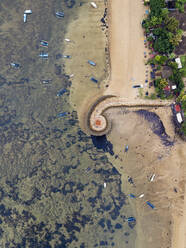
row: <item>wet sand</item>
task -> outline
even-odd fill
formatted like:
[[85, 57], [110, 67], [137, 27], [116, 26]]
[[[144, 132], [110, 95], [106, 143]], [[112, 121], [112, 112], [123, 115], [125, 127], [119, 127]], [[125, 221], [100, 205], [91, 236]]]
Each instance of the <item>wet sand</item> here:
[[[108, 110], [107, 113], [112, 120], [113, 125], [112, 130], [109, 136], [109, 140], [114, 144], [114, 151], [118, 156], [118, 160], [114, 162], [111, 156], [110, 159], [115, 165], [122, 175], [122, 181], [123, 185], [122, 189], [137, 196], [144, 194], [144, 198], [130, 199], [129, 201], [136, 213], [137, 225], [137, 232], [136, 247], [150, 247], [154, 248], [167, 247], [171, 246], [172, 237], [176, 245], [172, 246], [173, 247], [183, 247], [178, 245], [181, 241], [177, 239], [180, 238], [179, 231], [182, 231], [179, 226], [181, 218], [183, 222], [183, 206], [184, 184], [184, 162], [185, 156], [183, 152], [184, 150], [185, 144], [177, 141], [173, 146], [164, 146], [158, 136], [153, 133], [149, 122], [138, 116], [134, 113], [130, 112], [126, 114], [126, 110], [123, 108], [115, 110], [117, 109]], [[155, 206], [155, 210], [146, 205], [145, 201], [149, 201]], [[124, 152], [125, 145], [129, 145], [129, 149], [128, 154]], [[153, 182], [150, 182], [150, 177], [155, 173], [155, 178]], [[128, 183], [128, 178], [132, 178], [133, 184]]]
[[[184, 153], [185, 145], [175, 134], [171, 118], [171, 111], [152, 109], [150, 111], [157, 113], [162, 120], [165, 127], [166, 132], [174, 142], [174, 146], [165, 146], [159, 136], [154, 133], [149, 122], [142, 117], [130, 112], [123, 108], [108, 109], [106, 113], [112, 121], [112, 130], [108, 137], [114, 147], [114, 150], [118, 157], [109, 156], [109, 158], [122, 175], [122, 187], [123, 191], [137, 195], [143, 193], [146, 195], [141, 199], [128, 199], [136, 215], [137, 223], [136, 229], [137, 235], [135, 248], [158, 248], [166, 247], [179, 248], [183, 247], [184, 241], [184, 196], [185, 188], [184, 163], [186, 156]], [[103, 95], [112, 94], [127, 97], [129, 100], [137, 98], [139, 94], [138, 90], [132, 88], [132, 84], [140, 84], [145, 82], [145, 75], [143, 33], [140, 23], [145, 11], [143, 4], [139, 1], [129, 1], [116, 0], [114, 1], [109, 1], [109, 38], [110, 66], [108, 66], [105, 57], [105, 47], [108, 45], [106, 36], [107, 32], [101, 28], [100, 20], [104, 11], [104, 5], [97, 2], [99, 9], [92, 9], [86, 4], [79, 14], [79, 18], [70, 25], [67, 33], [68, 37], [74, 39], [76, 43], [67, 45], [65, 52], [70, 54], [75, 58], [66, 62], [66, 73], [75, 75], [72, 80], [71, 103], [78, 112], [80, 118], [88, 103], [97, 95]], [[91, 75], [95, 75], [105, 82], [98, 87], [88, 80]], [[86, 63], [89, 58], [99, 64], [94, 69]], [[147, 206], [146, 201], [152, 202], [155, 206], [154, 210]], [[124, 147], [127, 143], [130, 148], [129, 153], [124, 153]], [[156, 174], [154, 182], [149, 182], [149, 178], [154, 173]], [[128, 181], [128, 177], [133, 179], [134, 185]], [[86, 15], [81, 18], [81, 14], [85, 13], [85, 9], [87, 10]], [[87, 18], [88, 22], [83, 22], [83, 18]], [[94, 23], [94, 25], [88, 25], [87, 23]], [[105, 87], [107, 83], [109, 87]]]
[[[81, 116], [82, 110], [84, 106], [88, 104], [91, 98], [98, 95], [102, 95], [105, 84], [103, 81], [108, 77], [109, 70], [108, 66], [110, 66], [106, 60], [106, 53], [105, 49], [107, 48], [106, 30], [100, 21], [104, 14], [105, 6], [104, 2], [102, 1], [97, 3], [98, 8], [96, 9], [91, 7], [90, 3], [84, 3], [81, 7], [79, 11], [77, 19], [68, 25], [68, 31], [65, 38], [69, 38], [72, 42], [66, 43], [64, 54], [68, 54], [72, 56], [72, 59], [66, 60], [65, 63], [65, 71], [68, 75], [73, 74], [75, 75], [71, 78], [72, 84], [70, 98], [72, 106], [77, 110], [79, 116]], [[88, 64], [88, 60], [92, 60], [96, 63], [95, 67]], [[90, 80], [91, 76], [98, 80], [98, 85]], [[79, 118], [81, 122], [81, 117]]]

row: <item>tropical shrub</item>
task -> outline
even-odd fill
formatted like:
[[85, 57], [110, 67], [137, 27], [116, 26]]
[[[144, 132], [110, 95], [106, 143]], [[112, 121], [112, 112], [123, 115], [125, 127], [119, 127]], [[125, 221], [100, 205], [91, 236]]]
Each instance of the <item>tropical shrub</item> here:
[[179, 22], [175, 17], [171, 17], [167, 16], [164, 22], [166, 26], [166, 29], [171, 32], [176, 32], [179, 26]]
[[184, 12], [184, 5], [186, 2], [186, 0], [176, 0], [176, 8], [178, 8], [180, 12]]
[[180, 94], [184, 87], [184, 84], [182, 78], [182, 73], [178, 70], [180, 69], [175, 69], [175, 67], [172, 71], [174, 72], [172, 74], [169, 78], [172, 82], [176, 84], [177, 88], [175, 91], [176, 93]]
[[168, 60], [167, 56], [161, 55], [156, 55], [154, 59], [155, 63], [155, 64], [164, 65], [167, 60]]
[[162, 12], [162, 10], [165, 6], [165, 0], [150, 0], [150, 11], [151, 9], [150, 15], [153, 16], [161, 16]]

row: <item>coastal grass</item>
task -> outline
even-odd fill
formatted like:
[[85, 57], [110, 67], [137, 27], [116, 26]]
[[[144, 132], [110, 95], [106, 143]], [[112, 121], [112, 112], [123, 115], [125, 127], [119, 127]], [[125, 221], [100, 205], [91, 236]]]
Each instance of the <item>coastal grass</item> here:
[[156, 93], [152, 93], [148, 96], [145, 96], [145, 100], [146, 99], [154, 100], [158, 98], [157, 97]]
[[143, 96], [143, 88], [139, 88], [139, 95], [141, 99]]

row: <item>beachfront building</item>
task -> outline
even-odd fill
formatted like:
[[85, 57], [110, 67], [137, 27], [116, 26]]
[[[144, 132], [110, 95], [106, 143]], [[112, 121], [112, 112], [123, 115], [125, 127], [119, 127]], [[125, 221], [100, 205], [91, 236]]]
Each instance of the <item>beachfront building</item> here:
[[182, 67], [182, 64], [180, 58], [179, 57], [175, 59], [176, 64], [177, 62], [178, 68], [179, 69], [183, 68]]

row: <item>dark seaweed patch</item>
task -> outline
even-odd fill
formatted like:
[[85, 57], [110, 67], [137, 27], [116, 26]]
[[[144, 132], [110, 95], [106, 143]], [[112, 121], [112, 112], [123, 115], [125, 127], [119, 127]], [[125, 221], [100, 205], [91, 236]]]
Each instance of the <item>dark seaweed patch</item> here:
[[165, 130], [164, 126], [160, 118], [156, 113], [147, 111], [148, 110], [139, 110], [134, 112], [141, 116], [143, 116], [150, 124], [151, 122], [151, 128], [154, 133], [155, 134], [160, 137], [160, 138], [162, 142], [165, 146], [173, 146], [174, 144], [174, 142], [170, 140], [170, 138], [167, 134]]
[[134, 228], [136, 224], [136, 220], [134, 220], [129, 222], [128, 221], [128, 225], [132, 230]]
[[6, 209], [4, 204], [1, 204], [0, 207], [0, 215], [6, 217], [6, 216], [10, 216], [12, 211], [10, 210], [12, 209]]
[[76, 2], [74, 1], [76, 0], [65, 0], [65, 6], [69, 8], [73, 8]]
[[2, 200], [5, 194], [4, 195], [4, 191], [1, 187], [0, 190], [0, 202]]
[[96, 197], [90, 197], [88, 198], [88, 202], [92, 203], [91, 204], [91, 207], [94, 208], [96, 204]]
[[55, 223], [55, 229], [56, 229], [55, 233], [58, 233], [59, 229], [63, 226], [62, 225], [61, 223]]
[[112, 219], [112, 220], [116, 220], [120, 214], [120, 208], [121, 207], [117, 206], [109, 213]]
[[18, 81], [11, 81], [7, 82], [8, 87], [9, 86], [14, 85], [24, 85], [25, 83], [29, 83], [29, 79], [27, 78], [22, 78]]
[[97, 149], [101, 149], [105, 152], [109, 152], [112, 155], [114, 155], [113, 148], [113, 146], [110, 141], [107, 140], [106, 135], [100, 136], [95, 136], [91, 135], [91, 138], [94, 145]]
[[123, 226], [119, 223], [116, 223], [115, 228], [117, 229], [121, 229], [122, 227]]
[[124, 234], [125, 236], [129, 236], [130, 235], [129, 232], [125, 232]]
[[0, 75], [0, 87], [4, 85], [5, 83], [6, 85], [7, 80], [6, 82], [6, 78], [5, 78]]
[[54, 67], [55, 65], [54, 70], [55, 74], [59, 76], [59, 74], [60, 76], [62, 72], [62, 68], [61, 65], [59, 65], [55, 64]]
[[100, 241], [100, 246], [107, 246], [108, 244], [108, 242], [106, 241], [102, 241], [104, 240]]
[[98, 223], [103, 229], [105, 226], [105, 219], [103, 218], [102, 217]]
[[71, 197], [71, 202], [74, 203], [78, 202], [78, 200], [77, 195], [76, 197], [75, 195]]
[[56, 59], [58, 59], [62, 58], [62, 54], [61, 53], [57, 53], [59, 54], [56, 54]]
[[81, 184], [83, 183], [78, 183], [76, 187], [78, 188], [76, 189], [80, 191], [80, 192], [84, 190], [85, 185]]
[[108, 211], [111, 210], [111, 209], [113, 205], [114, 204], [110, 203], [107, 205], [101, 204], [100, 206], [104, 211]]
[[76, 184], [73, 182], [68, 182], [66, 183], [65, 183], [62, 189], [62, 193], [65, 195], [68, 193], [72, 193], [73, 191], [73, 186]]
[[107, 219], [109, 220], [106, 220], [107, 227], [110, 231], [112, 228], [111, 220]]
[[112, 175], [120, 175], [120, 174], [116, 168], [114, 166], [112, 169]]

